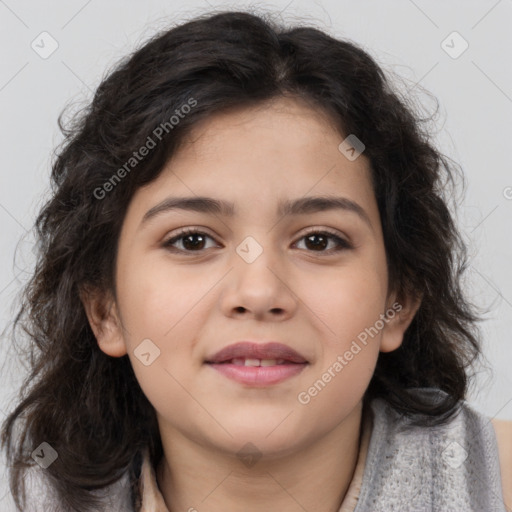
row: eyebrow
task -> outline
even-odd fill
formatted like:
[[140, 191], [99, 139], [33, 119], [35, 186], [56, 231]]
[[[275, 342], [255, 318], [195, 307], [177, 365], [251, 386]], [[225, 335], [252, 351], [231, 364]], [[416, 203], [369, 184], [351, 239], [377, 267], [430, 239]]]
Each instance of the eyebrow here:
[[[323, 196], [309, 196], [294, 200], [283, 200], [279, 202], [277, 212], [278, 217], [289, 215], [305, 215], [320, 212], [334, 210], [341, 210], [354, 213], [373, 229], [369, 216], [363, 208], [357, 203], [345, 197]], [[180, 210], [232, 217], [236, 215], [236, 211], [234, 203], [222, 200], [201, 196], [196, 196], [192, 197], [169, 197], [156, 205], [146, 212], [141, 222], [141, 225], [145, 223], [159, 215], [169, 211]]]

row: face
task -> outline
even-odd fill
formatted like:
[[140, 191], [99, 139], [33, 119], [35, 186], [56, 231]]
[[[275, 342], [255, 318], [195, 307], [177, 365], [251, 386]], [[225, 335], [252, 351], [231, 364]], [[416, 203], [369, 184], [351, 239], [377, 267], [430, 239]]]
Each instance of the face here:
[[[120, 234], [116, 272], [116, 301], [111, 317], [95, 330], [101, 350], [114, 357], [128, 354], [141, 388], [156, 410], [162, 435], [186, 437], [196, 443], [234, 454], [249, 441], [269, 456], [300, 449], [342, 425], [356, 411], [373, 374], [379, 351], [396, 350], [410, 321], [407, 305], [389, 295], [385, 250], [379, 214], [371, 183], [369, 163], [363, 154], [351, 162], [338, 148], [343, 139], [326, 117], [301, 102], [281, 98], [260, 107], [213, 116], [200, 125], [155, 181], [137, 191], [130, 204]], [[278, 362], [280, 353], [263, 356], [269, 367], [227, 370], [207, 362], [219, 351], [237, 342], [278, 342], [298, 352], [304, 363]], [[232, 212], [171, 208], [169, 200], [200, 196], [232, 204]], [[279, 204], [315, 197], [339, 199], [339, 207], [321, 208], [318, 203], [293, 211], [279, 211]]]

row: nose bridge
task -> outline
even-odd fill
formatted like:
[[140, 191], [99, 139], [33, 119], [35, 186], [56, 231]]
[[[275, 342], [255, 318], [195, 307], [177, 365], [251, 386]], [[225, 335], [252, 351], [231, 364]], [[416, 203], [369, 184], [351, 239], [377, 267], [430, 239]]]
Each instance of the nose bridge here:
[[236, 256], [230, 284], [230, 290], [224, 304], [229, 313], [236, 311], [247, 311], [259, 316], [274, 312], [285, 313], [290, 313], [294, 310], [295, 302], [294, 296], [287, 283], [285, 265], [281, 260], [278, 247], [273, 247], [272, 238], [267, 232], [262, 234], [250, 235], [246, 236], [236, 248]]
[[260, 234], [254, 236], [250, 235], [245, 237], [243, 241], [236, 247], [236, 252], [238, 257], [235, 266], [238, 279], [243, 281], [252, 286], [259, 284], [261, 288], [276, 288], [282, 280], [278, 275], [281, 271], [282, 267], [279, 256], [279, 248], [273, 246], [272, 237], [267, 234]]

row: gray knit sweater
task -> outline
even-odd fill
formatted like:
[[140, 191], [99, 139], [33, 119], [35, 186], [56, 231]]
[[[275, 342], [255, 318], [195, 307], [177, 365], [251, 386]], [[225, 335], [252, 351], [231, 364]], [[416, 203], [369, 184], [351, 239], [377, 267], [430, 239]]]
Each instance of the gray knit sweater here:
[[[498, 450], [494, 429], [489, 418], [475, 410], [466, 401], [462, 403], [458, 414], [445, 425], [427, 428], [410, 425], [410, 421], [395, 411], [383, 399], [374, 399], [370, 405], [373, 415], [373, 425], [358, 503], [354, 512], [388, 512], [392, 511], [415, 512], [506, 512], [503, 500]], [[431, 388], [416, 388], [414, 392], [427, 396], [434, 401], [438, 400], [445, 392]]]

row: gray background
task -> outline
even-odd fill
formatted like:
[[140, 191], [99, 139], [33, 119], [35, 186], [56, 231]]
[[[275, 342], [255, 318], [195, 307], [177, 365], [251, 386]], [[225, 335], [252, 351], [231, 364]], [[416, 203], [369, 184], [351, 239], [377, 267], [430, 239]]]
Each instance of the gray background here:
[[[213, 8], [243, 8], [249, 5], [282, 12], [283, 21], [311, 24], [361, 45], [387, 69], [403, 76], [400, 87], [431, 112], [434, 107], [432, 100], [420, 91], [423, 86], [440, 100], [440, 113], [433, 127], [436, 142], [446, 154], [462, 165], [467, 178], [467, 187], [457, 216], [470, 248], [471, 264], [466, 277], [466, 286], [474, 302], [487, 310], [482, 328], [488, 368], [482, 367], [468, 398], [475, 408], [489, 416], [512, 420], [512, 380], [510, 376], [512, 312], [512, 229], [512, 180], [510, 150], [512, 139], [511, 117], [512, 111], [512, 0], [429, 2], [424, 0], [364, 1], [355, 2], [334, 0], [218, 3], [213, 1], [111, 1], [87, 0], [50, 1], [0, 0], [0, 41], [1, 45], [0, 90], [1, 125], [0, 218], [2, 245], [0, 256], [0, 325], [6, 329], [12, 321], [16, 296], [28, 277], [33, 258], [30, 230], [36, 214], [48, 192], [51, 152], [61, 140], [56, 117], [71, 100], [79, 106], [85, 105], [107, 70], [118, 60], [158, 30]], [[0, 346], [0, 420], [12, 406], [14, 395], [25, 372], [14, 359], [8, 331], [4, 331]], [[58, 49], [45, 60], [30, 45], [45, 30], [58, 42]], [[0, 469], [0, 509], [7, 512], [13, 510], [5, 480], [5, 461]], [[470, 47], [455, 59], [443, 50], [442, 43], [446, 39], [453, 56], [461, 49], [462, 41], [451, 35], [456, 30]]]

